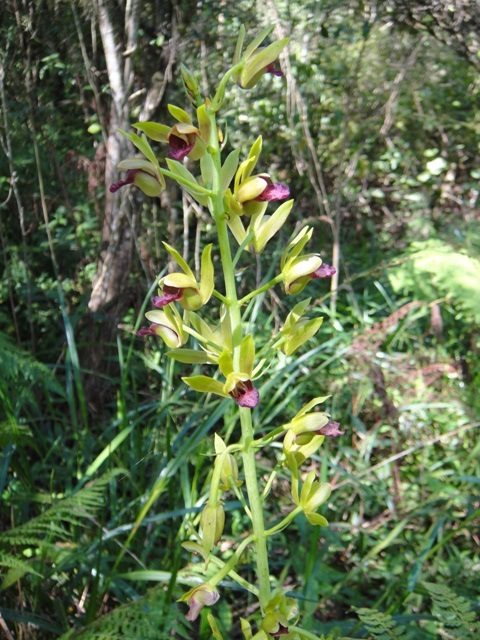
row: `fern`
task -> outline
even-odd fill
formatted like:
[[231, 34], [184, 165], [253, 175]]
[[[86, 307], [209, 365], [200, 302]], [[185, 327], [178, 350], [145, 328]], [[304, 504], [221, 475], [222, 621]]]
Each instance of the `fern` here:
[[97, 480], [90, 483], [72, 495], [59, 501], [38, 516], [23, 524], [0, 533], [0, 567], [8, 569], [2, 584], [2, 590], [8, 587], [12, 582], [28, 572], [35, 573], [32, 567], [24, 561], [18, 548], [26, 545], [39, 549], [45, 549], [52, 543], [64, 542], [73, 536], [72, 526], [81, 524], [83, 520], [93, 518], [96, 513], [104, 504], [105, 490], [112, 477], [121, 471], [117, 470], [104, 476]]
[[61, 636], [60, 640], [167, 640], [172, 638], [172, 632], [175, 631], [175, 636], [187, 640], [192, 638], [190, 625], [185, 620], [176, 603], [166, 603], [166, 593], [161, 587], [149, 590], [146, 595], [130, 603], [117, 607], [112, 611], [77, 631], [72, 630]]
[[456, 249], [457, 248], [438, 239], [412, 243], [404, 263], [389, 269], [388, 276], [393, 288], [397, 291], [414, 292], [417, 298], [430, 301], [440, 298], [446, 298], [452, 301], [458, 311], [462, 313], [467, 321], [471, 322], [480, 323], [480, 298], [478, 294], [478, 284], [480, 280], [480, 260]]
[[[25, 443], [32, 440], [32, 434], [29, 427], [18, 422], [10, 417], [9, 421], [0, 422], [0, 449], [4, 449], [9, 444], [13, 444], [17, 445]], [[0, 398], [2, 399], [1, 388], [0, 390]]]
[[3, 383], [3, 387], [9, 394], [10, 401], [14, 399], [16, 406], [21, 406], [25, 403], [33, 403], [32, 387], [40, 387], [49, 393], [64, 396], [65, 392], [49, 368], [36, 360], [29, 354], [16, 346], [7, 334], [0, 332], [0, 379]]
[[375, 640], [408, 640], [409, 636], [407, 632], [396, 624], [392, 616], [383, 612], [372, 609], [364, 608], [354, 608], [357, 614], [367, 630]]
[[422, 583], [432, 600], [432, 613], [438, 621], [444, 631], [450, 633], [455, 637], [465, 640], [475, 640], [480, 637], [480, 624], [476, 619], [475, 613], [470, 602], [457, 594], [445, 585], [441, 584], [427, 583]]

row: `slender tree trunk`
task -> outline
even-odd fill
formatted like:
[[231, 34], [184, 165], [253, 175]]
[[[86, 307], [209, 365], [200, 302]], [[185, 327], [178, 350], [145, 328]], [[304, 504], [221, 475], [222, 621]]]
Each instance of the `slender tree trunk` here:
[[129, 215], [130, 200], [123, 197], [123, 194], [111, 194], [107, 187], [118, 178], [116, 167], [120, 160], [134, 153], [128, 142], [119, 134], [118, 129], [129, 130], [128, 98], [133, 85], [133, 73], [131, 55], [135, 50], [137, 42], [139, 7], [139, 0], [128, 0], [126, 4], [124, 26], [126, 38], [126, 47], [124, 52], [120, 46], [106, 0], [95, 0], [94, 5], [104, 52], [111, 91], [111, 105], [106, 144], [106, 157], [105, 180], [106, 191], [102, 235], [102, 251], [89, 305], [90, 310], [94, 312], [109, 306], [121, 295], [128, 278], [132, 256], [132, 232], [129, 221], [133, 218]]

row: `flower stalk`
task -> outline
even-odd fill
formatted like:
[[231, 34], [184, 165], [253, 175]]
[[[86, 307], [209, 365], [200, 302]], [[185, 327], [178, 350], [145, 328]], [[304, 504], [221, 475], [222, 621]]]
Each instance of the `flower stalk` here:
[[[168, 347], [167, 356], [178, 362], [199, 367], [217, 367], [217, 375], [194, 374], [181, 378], [192, 390], [207, 394], [212, 393], [236, 402], [241, 431], [240, 440], [227, 446], [219, 435], [215, 435], [215, 460], [195, 542], [183, 542], [183, 548], [203, 556], [206, 568], [210, 562], [219, 570], [211, 578], [179, 598], [188, 604], [187, 620], [194, 622], [203, 608], [215, 605], [221, 595], [217, 588], [228, 575], [258, 598], [261, 617], [254, 637], [249, 621], [241, 621], [245, 639], [277, 637], [297, 630], [298, 606], [279, 589], [272, 589], [267, 541], [289, 525], [301, 512], [313, 526], [327, 526], [327, 520], [316, 511], [330, 497], [331, 485], [317, 481], [314, 469], [304, 476], [300, 466], [317, 451], [326, 437], [337, 437], [343, 433], [327, 414], [314, 408], [327, 397], [318, 397], [308, 403], [285, 425], [273, 425], [269, 431], [256, 435], [253, 410], [262, 399], [254, 381], [268, 370], [267, 362], [277, 357], [289, 358], [318, 332], [323, 318], [310, 318], [305, 314], [311, 298], [298, 302], [286, 317], [282, 328], [257, 351], [255, 334], [245, 332], [243, 322], [250, 311], [241, 309], [249, 302], [282, 283], [286, 297], [300, 293], [313, 280], [330, 276], [333, 270], [315, 253], [302, 253], [312, 235], [313, 229], [304, 227], [284, 249], [277, 275], [240, 298], [237, 289], [236, 268], [243, 255], [259, 254], [284, 225], [294, 205], [288, 185], [276, 182], [266, 173], [252, 173], [259, 162], [262, 145], [261, 135], [254, 141], [247, 157], [242, 161], [236, 148], [222, 160], [222, 137], [216, 116], [225, 100], [228, 83], [233, 80], [244, 89], [252, 89], [266, 74], [283, 75], [275, 64], [288, 39], [263, 44], [273, 28], [267, 27], [244, 49], [245, 30], [241, 28], [232, 67], [224, 75], [212, 100], [202, 98], [196, 76], [183, 66], [181, 72], [188, 99], [197, 108], [194, 117], [176, 105], [167, 106], [176, 123], [172, 126], [150, 122], [133, 125], [142, 135], [123, 133], [144, 157], [123, 160], [118, 167], [128, 175], [111, 186], [114, 192], [128, 185], [137, 186], [147, 195], [158, 197], [165, 187], [165, 178], [174, 180], [202, 206], [208, 208], [216, 229], [217, 242], [203, 248], [199, 279], [176, 249], [164, 242], [164, 247], [176, 264], [178, 270], [160, 278], [158, 294], [151, 299], [155, 309], [145, 314], [151, 325], [136, 332], [138, 336], [160, 338]], [[235, 493], [251, 524], [250, 529], [225, 563], [217, 554], [217, 545], [225, 534], [226, 518], [223, 493]], [[279, 523], [267, 529], [265, 519], [270, 490], [279, 471], [290, 475], [291, 510]], [[283, 437], [283, 451], [267, 482], [258, 471], [257, 452]], [[250, 546], [255, 565], [255, 580], [251, 583], [241, 576], [239, 566], [243, 555]], [[168, 145], [166, 168], [162, 167], [147, 139]], [[204, 308], [217, 304], [218, 325], [202, 317]], [[207, 614], [215, 639], [222, 638], [213, 617]], [[141, 521], [153, 503], [151, 499], [136, 520]], [[197, 349], [187, 347], [190, 336], [197, 340]], [[270, 214], [267, 209], [281, 200], [286, 200]], [[216, 280], [219, 263], [221, 267], [221, 286]], [[231, 242], [238, 242], [239, 248], [233, 254]], [[188, 170], [183, 161], [187, 156], [190, 161]], [[315, 637], [303, 631], [301, 637]]]
[[[226, 304], [232, 336], [234, 370], [241, 371], [240, 354], [240, 346], [243, 338], [242, 331], [241, 306], [237, 294], [234, 269], [226, 219], [223, 202], [223, 195], [221, 179], [221, 166], [219, 142], [216, 134], [217, 126], [215, 113], [210, 112], [211, 132], [209, 151], [213, 162], [212, 189], [213, 195], [210, 199], [211, 213], [216, 225], [226, 296]], [[252, 422], [252, 415], [250, 409], [243, 407], [239, 407], [239, 411], [242, 436], [241, 442], [243, 467], [254, 536], [253, 540], [257, 573], [260, 606], [264, 609], [270, 598], [270, 576], [263, 510], [258, 483], [254, 443], [254, 432]]]

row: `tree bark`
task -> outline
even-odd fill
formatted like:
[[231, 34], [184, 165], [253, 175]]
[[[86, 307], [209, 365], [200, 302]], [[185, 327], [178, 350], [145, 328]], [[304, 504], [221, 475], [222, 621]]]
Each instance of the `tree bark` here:
[[107, 188], [116, 179], [117, 171], [116, 167], [121, 159], [133, 154], [131, 146], [118, 130], [129, 130], [128, 98], [133, 85], [133, 72], [131, 56], [137, 45], [139, 10], [140, 5], [139, 0], [127, 0], [125, 12], [124, 27], [126, 38], [125, 52], [117, 41], [115, 29], [106, 0], [95, 0], [94, 5], [104, 52], [111, 93], [110, 118], [106, 143], [105, 196], [104, 217], [102, 231], [102, 250], [89, 304], [89, 309], [94, 312], [109, 306], [120, 296], [128, 277], [132, 256], [132, 230], [129, 223], [129, 215], [130, 200], [124, 197], [122, 193], [112, 195]]

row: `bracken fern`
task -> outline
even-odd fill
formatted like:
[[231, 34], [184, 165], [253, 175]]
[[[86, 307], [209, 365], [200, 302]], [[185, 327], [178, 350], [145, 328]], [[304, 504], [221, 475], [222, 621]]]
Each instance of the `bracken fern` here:
[[392, 616], [386, 613], [374, 609], [364, 608], [354, 608], [363, 624], [374, 639], [375, 640], [408, 640], [410, 636], [402, 627], [398, 626]]
[[60, 640], [127, 640], [166, 640], [172, 638], [172, 632], [175, 631], [175, 637], [187, 639], [191, 638], [191, 625], [183, 619], [178, 610], [178, 606], [170, 601], [166, 602], [167, 595], [163, 588], [155, 588], [150, 590], [142, 597], [134, 601], [119, 607], [77, 631], [71, 631], [61, 636]]
[[34, 566], [24, 561], [23, 550], [25, 546], [38, 550], [46, 550], [54, 543], [64, 542], [73, 537], [73, 528], [84, 520], [93, 518], [97, 512], [105, 503], [105, 491], [110, 479], [120, 471], [114, 471], [88, 484], [69, 497], [60, 500], [38, 516], [33, 518], [27, 522], [0, 533], [0, 568], [7, 569], [2, 584], [2, 591], [27, 573], [36, 573]]
[[423, 585], [432, 599], [432, 613], [438, 621], [442, 631], [449, 633], [456, 638], [462, 638], [462, 640], [475, 640], [480, 637], [480, 624], [476, 619], [475, 613], [472, 609], [472, 604], [466, 599], [458, 595], [452, 590], [443, 584], [428, 583], [424, 582]]

